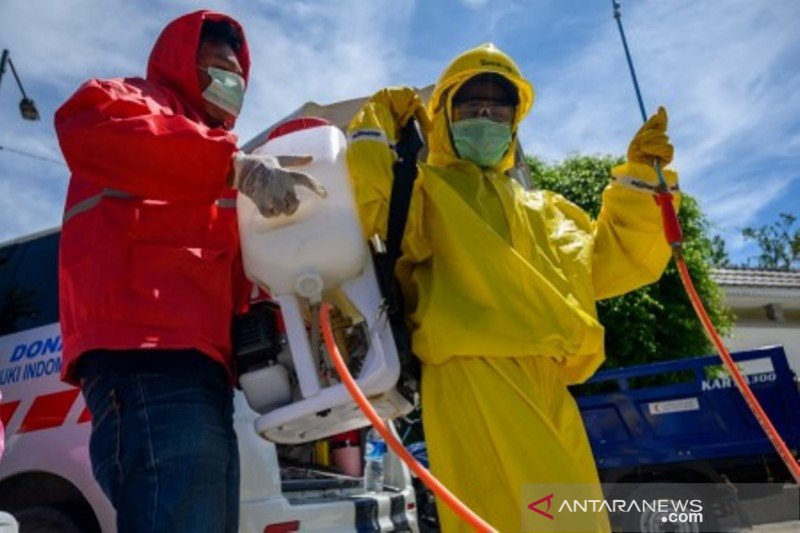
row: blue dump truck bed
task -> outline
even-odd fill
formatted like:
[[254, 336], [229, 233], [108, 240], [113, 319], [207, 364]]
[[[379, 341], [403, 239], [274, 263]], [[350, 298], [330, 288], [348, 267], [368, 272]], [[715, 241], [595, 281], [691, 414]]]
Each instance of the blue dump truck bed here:
[[[659, 465], [690, 462], [739, 461], [748, 458], [777, 455], [717, 355], [600, 371], [582, 388], [586, 393], [576, 392], [577, 399], [601, 475], [604, 471], [635, 468], [640, 470]], [[771, 347], [732, 354], [754, 393], [795, 456], [800, 448], [800, 392], [782, 347]]]

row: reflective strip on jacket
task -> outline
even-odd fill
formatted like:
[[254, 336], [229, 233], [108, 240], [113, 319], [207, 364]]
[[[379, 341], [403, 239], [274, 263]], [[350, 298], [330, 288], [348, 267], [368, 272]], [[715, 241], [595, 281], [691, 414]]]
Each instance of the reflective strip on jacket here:
[[[245, 306], [249, 289], [241, 265], [236, 214], [231, 202], [236, 193], [225, 185], [232, 155], [237, 149], [235, 135], [221, 128], [211, 128], [203, 123], [202, 98], [196, 72], [196, 55], [202, 20], [223, 20], [227, 16], [207, 11], [198, 11], [175, 20], [163, 30], [150, 55], [147, 77], [87, 81], [55, 114], [55, 125], [61, 148], [71, 172], [60, 244], [59, 277], [60, 317], [63, 339], [62, 378], [75, 384], [75, 364], [80, 354], [92, 349], [195, 348], [230, 368], [230, 320], [234, 311]], [[246, 76], [250, 66], [246, 42], [237, 55]]]

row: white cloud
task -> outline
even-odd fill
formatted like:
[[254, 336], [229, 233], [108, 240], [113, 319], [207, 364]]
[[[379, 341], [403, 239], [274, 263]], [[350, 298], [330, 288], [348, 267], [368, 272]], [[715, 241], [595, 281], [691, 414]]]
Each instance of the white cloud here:
[[18, 156], [13, 159], [16, 164], [10, 169], [19, 179], [0, 179], [0, 243], [29, 233], [60, 225], [61, 207], [66, 190], [66, 181], [61, 179], [65, 169], [51, 164]]
[[460, 0], [461, 3], [470, 8], [475, 9], [476, 9], [485, 5], [490, 1], [488, 0]]
[[[366, 95], [392, 82], [392, 73], [400, 67], [396, 50], [406, 34], [406, 26], [412, 4], [408, 2], [350, 2], [350, 6], [345, 5], [288, 3], [277, 18], [266, 16], [247, 19], [247, 26], [254, 65], [250, 88], [242, 120], [237, 129], [245, 139], [261, 131], [268, 125], [309, 100], [324, 103]], [[292, 11], [302, 14], [302, 21], [294, 20], [289, 26], [285, 22], [295, 15]]]
[[756, 213], [768, 205], [785, 191], [791, 182], [791, 178], [767, 176], [760, 185], [757, 191], [753, 191], [752, 183], [732, 182], [702, 203], [704, 211], [711, 220], [725, 220], [731, 222], [731, 226], [737, 229], [744, 227], [754, 222]]
[[[756, 216], [768, 208], [774, 202], [787, 193], [792, 182], [800, 177], [768, 176], [758, 185], [755, 191], [751, 183], [733, 183], [701, 202], [701, 207], [710, 220], [725, 222], [713, 224], [711, 228], [725, 240], [727, 250], [736, 264], [758, 255], [758, 246], [751, 240], [746, 240], [742, 235], [742, 229], [746, 227], [759, 227], [766, 222]], [[772, 223], [777, 217], [771, 215], [766, 223]]]

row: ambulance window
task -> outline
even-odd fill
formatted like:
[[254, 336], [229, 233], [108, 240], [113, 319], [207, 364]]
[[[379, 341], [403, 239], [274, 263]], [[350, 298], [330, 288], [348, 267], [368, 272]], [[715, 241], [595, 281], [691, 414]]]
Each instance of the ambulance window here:
[[59, 233], [53, 233], [32, 240], [11, 244], [0, 249], [0, 335], [21, 331], [53, 323], [58, 321], [58, 297], [57, 278]]

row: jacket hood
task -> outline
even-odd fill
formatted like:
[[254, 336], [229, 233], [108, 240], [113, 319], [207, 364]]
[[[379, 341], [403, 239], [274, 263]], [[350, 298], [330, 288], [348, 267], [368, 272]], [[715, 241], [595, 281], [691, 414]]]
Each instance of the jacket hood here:
[[438, 81], [428, 104], [428, 113], [431, 118], [433, 129], [428, 139], [429, 147], [428, 163], [437, 166], [450, 166], [461, 161], [453, 146], [450, 128], [452, 113], [452, 100], [454, 95], [469, 79], [480, 74], [491, 73], [498, 74], [509, 80], [518, 91], [519, 102], [512, 125], [513, 137], [511, 145], [503, 158], [495, 169], [502, 172], [514, 167], [514, 155], [518, 141], [517, 136], [518, 127], [532, 106], [534, 98], [533, 86], [522, 76], [517, 64], [508, 56], [491, 43], [486, 43], [461, 54], [455, 58], [445, 70]]
[[248, 81], [250, 65], [249, 50], [241, 25], [234, 19], [224, 14], [206, 10], [200, 10], [182, 16], [169, 23], [160, 34], [151, 52], [147, 69], [147, 79], [172, 90], [194, 111], [204, 117], [204, 101], [198, 79], [196, 68], [196, 57], [202, 25], [205, 20], [231, 22], [241, 35], [242, 45], [236, 56], [242, 68], [245, 81]]

